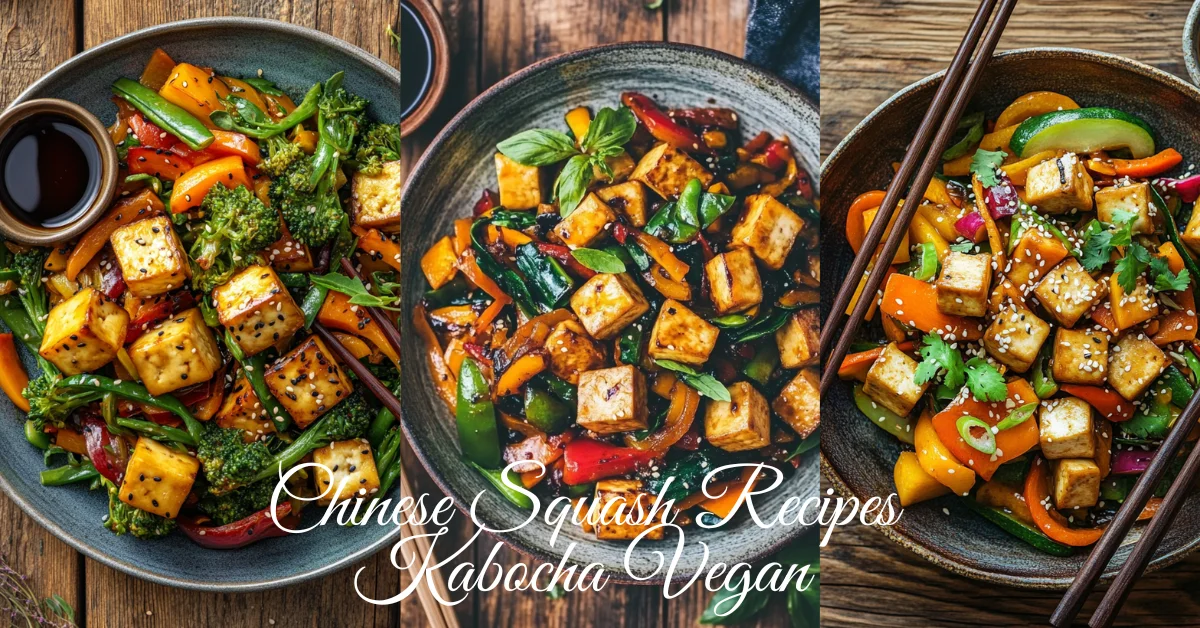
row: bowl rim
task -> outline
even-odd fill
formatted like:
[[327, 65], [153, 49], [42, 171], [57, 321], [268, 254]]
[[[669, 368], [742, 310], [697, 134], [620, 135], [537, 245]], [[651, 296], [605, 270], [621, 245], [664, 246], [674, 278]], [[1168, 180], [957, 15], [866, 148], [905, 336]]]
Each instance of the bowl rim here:
[[405, 6], [423, 22], [423, 30], [430, 53], [430, 71], [422, 94], [416, 105], [400, 123], [402, 140], [417, 130], [431, 118], [441, 101], [449, 84], [450, 46], [444, 23], [439, 12], [429, 0], [403, 0], [401, 7], [402, 13]]
[[[890, 540], [928, 561], [953, 573], [973, 579], [1029, 590], [1064, 590], [1072, 583], [1072, 578], [1025, 576], [1005, 574], [974, 566], [925, 546], [915, 539], [891, 526], [873, 526]], [[1200, 88], [1174, 75], [1144, 63], [1115, 54], [1073, 47], [1027, 47], [1000, 52], [993, 55], [992, 61], [1044, 57], [1044, 55], [1095, 62], [1112, 68], [1136, 72], [1180, 90], [1200, 103]], [[822, 173], [848, 150], [850, 144], [865, 125], [886, 114], [891, 107], [914, 92], [940, 81], [945, 74], [944, 70], [920, 79], [895, 92], [859, 121], [835, 147], [822, 163]], [[1169, 554], [1158, 556], [1146, 567], [1148, 573], [1173, 565], [1200, 548], [1200, 536], [1183, 547]], [[855, 496], [837, 470], [837, 466], [822, 449], [820, 460], [823, 475], [841, 496]], [[1109, 567], [1102, 576], [1101, 582], [1110, 581], [1117, 573]], [[1192, 11], [1200, 17], [1200, 0], [1198, 0]]]
[[[14, 106], [31, 99], [33, 93], [61, 74], [132, 45], [159, 38], [168, 34], [233, 26], [280, 33], [312, 41], [318, 45], [337, 48], [375, 70], [399, 90], [400, 72], [377, 57], [350, 43], [314, 29], [270, 19], [245, 17], [207, 17], [170, 22], [135, 31], [107, 41], [73, 56], [46, 73], [22, 91], [8, 106]], [[109, 567], [144, 580], [177, 588], [215, 592], [245, 592], [271, 589], [301, 582], [338, 570], [373, 555], [400, 534], [400, 527], [393, 528], [376, 540], [330, 563], [299, 571], [283, 577], [251, 579], [233, 582], [215, 583], [196, 578], [179, 578], [162, 575], [138, 565], [118, 558], [73, 536], [71, 532], [53, 522], [35, 508], [0, 473], [0, 489], [27, 515], [78, 552]]]
[[[423, 175], [433, 161], [433, 157], [470, 116], [510, 88], [533, 75], [589, 57], [617, 50], [671, 50], [693, 54], [733, 64], [765, 79], [797, 98], [819, 118], [819, 109], [812, 100], [797, 87], [768, 70], [754, 65], [743, 59], [718, 50], [683, 43], [653, 40], [644, 40], [604, 44], [558, 54], [535, 62], [505, 77], [476, 96], [447, 122], [425, 149], [406, 179], [405, 186]], [[450, 497], [458, 510], [469, 517], [469, 504], [442, 476], [415, 437], [408, 414], [401, 416], [401, 425], [414, 453], [428, 474], [442, 492]], [[776, 553], [813, 526], [791, 526], [779, 541], [756, 551], [753, 555], [742, 558], [741, 562], [756, 563]], [[508, 535], [486, 530], [488, 535], [525, 556], [547, 562], [557, 562], [561, 557], [518, 543]], [[614, 572], [605, 572], [611, 582], [623, 585], [659, 586], [664, 582], [663, 578], [638, 579], [630, 578], [625, 570]], [[688, 580], [688, 576], [680, 575], [670, 581], [675, 584]], [[425, 369], [422, 362], [417, 368]]]
[[1200, 84], [1200, 41], [1197, 37], [1200, 26], [1200, 0], [1196, 0], [1186, 16], [1184, 29], [1182, 37], [1183, 53], [1186, 70], [1193, 83]]

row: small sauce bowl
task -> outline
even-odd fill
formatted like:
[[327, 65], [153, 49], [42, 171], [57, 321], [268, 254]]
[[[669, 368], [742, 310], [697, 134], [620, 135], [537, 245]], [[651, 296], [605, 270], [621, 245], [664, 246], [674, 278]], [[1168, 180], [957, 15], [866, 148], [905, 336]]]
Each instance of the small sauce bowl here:
[[401, 137], [407, 137], [429, 119], [439, 103], [447, 87], [449, 76], [449, 45], [444, 26], [437, 11], [428, 0], [404, 0], [401, 4], [401, 19], [402, 47], [401, 70], [405, 77], [402, 98]]

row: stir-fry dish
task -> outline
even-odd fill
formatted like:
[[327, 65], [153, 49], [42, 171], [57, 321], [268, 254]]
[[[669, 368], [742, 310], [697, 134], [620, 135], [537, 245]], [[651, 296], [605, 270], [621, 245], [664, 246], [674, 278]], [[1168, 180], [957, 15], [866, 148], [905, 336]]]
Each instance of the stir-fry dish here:
[[[438, 240], [420, 259], [430, 289], [415, 308], [413, 324], [428, 346], [427, 360], [440, 396], [455, 415], [462, 456], [514, 504], [530, 508], [530, 498], [506, 484], [522, 485], [539, 495], [577, 497], [576, 506], [637, 513], [658, 499], [671, 499], [684, 523], [702, 509], [726, 517], [751, 477], [750, 472], [712, 478], [729, 491], [709, 499], [699, 490], [709, 472], [730, 463], [762, 461], [792, 474], [802, 453], [816, 443], [819, 418], [817, 360], [819, 265], [816, 201], [808, 174], [798, 166], [787, 139], [762, 133], [742, 145], [737, 113], [717, 107], [665, 111], [643, 94], [625, 93], [618, 108], [575, 108], [564, 115], [568, 131], [532, 128], [499, 143], [495, 157], [498, 193], [484, 191], [469, 217], [455, 220], [454, 233]], [[633, 539], [650, 526], [607, 524], [583, 527], [600, 539]], [[662, 538], [661, 527], [647, 537]]]
[[[981, 111], [962, 118], [958, 140], [944, 152], [942, 173], [931, 181], [864, 327], [861, 347], [840, 365], [839, 375], [854, 383], [854, 401], [868, 419], [914, 449], [900, 453], [894, 472], [897, 493], [904, 506], [952, 493], [1005, 530], [1043, 552], [1061, 556], [1096, 542], [1197, 387], [1200, 364], [1194, 284], [1200, 271], [1193, 257], [1200, 248], [1200, 213], [1191, 211], [1200, 189], [1200, 177], [1163, 178], [1184, 160], [1175, 149], [1156, 147], [1154, 129], [1134, 113], [1099, 106], [1082, 108], [1065, 94], [1038, 91], [1018, 98], [991, 121]], [[885, 193], [873, 190], [858, 197], [849, 209], [845, 236], [857, 252]], [[1151, 518], [1186, 455], [1182, 452], [1141, 517]]]
[[[118, 114], [109, 132], [122, 161], [124, 184], [112, 207], [77, 241], [46, 249], [6, 242], [0, 249], [0, 318], [13, 333], [0, 335], [0, 384], [13, 403], [26, 412], [25, 438], [45, 453], [44, 486], [82, 483], [106, 491], [110, 510], [102, 525], [116, 533], [157, 539], [179, 528], [202, 547], [233, 548], [282, 533], [271, 520], [295, 518], [306, 501], [281, 499], [273, 513], [269, 506], [278, 477], [301, 462], [316, 461], [328, 468], [292, 474], [288, 491], [321, 502], [387, 493], [399, 474], [400, 433], [390, 412], [385, 411], [310, 328], [319, 321], [398, 394], [398, 357], [360, 304], [395, 306], [396, 244], [377, 229], [398, 230], [399, 127], [369, 120], [366, 101], [343, 87], [341, 73], [311, 87], [298, 103], [261, 75], [242, 79], [174, 60], [158, 49], [138, 81], [120, 77], [112, 86]], [[379, 297], [329, 263], [353, 255], [358, 247], [363, 274], [372, 273]], [[36, 355], [41, 370], [30, 380], [22, 369], [13, 341], [14, 336]]]

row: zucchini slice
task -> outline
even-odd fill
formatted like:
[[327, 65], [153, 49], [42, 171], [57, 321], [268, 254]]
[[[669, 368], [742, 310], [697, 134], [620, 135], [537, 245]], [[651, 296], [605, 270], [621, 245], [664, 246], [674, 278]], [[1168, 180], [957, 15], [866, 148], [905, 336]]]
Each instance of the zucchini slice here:
[[1079, 153], [1128, 148], [1134, 158], [1140, 159], [1155, 154], [1154, 130], [1140, 118], [1115, 109], [1098, 107], [1056, 111], [1029, 118], [1018, 127], [1011, 138], [1010, 147], [1017, 156], [1024, 157], [1046, 150], [1063, 150]]

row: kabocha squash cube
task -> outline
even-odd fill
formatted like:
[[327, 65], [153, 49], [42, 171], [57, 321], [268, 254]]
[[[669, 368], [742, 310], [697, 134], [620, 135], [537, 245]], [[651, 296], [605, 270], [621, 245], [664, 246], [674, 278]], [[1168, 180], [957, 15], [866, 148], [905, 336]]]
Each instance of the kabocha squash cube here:
[[355, 224], [368, 228], [374, 228], [388, 232], [398, 232], [400, 228], [400, 213], [402, 180], [402, 165], [400, 160], [384, 163], [379, 173], [372, 175], [356, 172], [352, 180], [351, 206]]
[[943, 314], [976, 317], [983, 316], [987, 313], [989, 291], [992, 275], [992, 257], [986, 253], [974, 255], [950, 251], [943, 260], [941, 274], [936, 283], [937, 303], [938, 308]]
[[271, 420], [266, 410], [260, 402], [253, 388], [244, 377], [239, 377], [225, 398], [215, 418], [218, 426], [225, 428], [242, 430], [244, 441], [251, 442], [275, 432], [274, 424]]
[[634, 364], [588, 371], [580, 374], [577, 394], [577, 425], [601, 435], [645, 429], [648, 423], [645, 376]]
[[1054, 497], [1055, 507], [1061, 510], [1095, 507], [1098, 503], [1100, 494], [1101, 472], [1097, 464], [1091, 459], [1065, 459], [1057, 462], [1054, 469]]
[[313, 452], [313, 462], [321, 466], [315, 467], [315, 487], [317, 494], [321, 496], [318, 502], [324, 505], [336, 501], [372, 495], [380, 489], [380, 480], [370, 444], [366, 439], [353, 439], [332, 443]]
[[234, 340], [248, 357], [275, 345], [281, 339], [288, 337], [303, 327], [305, 318], [284, 284], [272, 269], [266, 266], [255, 265], [246, 268], [235, 275], [227, 282], [214, 289], [213, 296], [221, 324], [231, 332]]
[[1053, 214], [1067, 213], [1073, 210], [1088, 211], [1092, 209], [1092, 193], [1094, 184], [1082, 161], [1073, 152], [1041, 163], [1029, 169], [1024, 190], [1026, 202], [1044, 213]]
[[1069, 255], [1067, 249], [1057, 238], [1037, 227], [1025, 229], [1014, 249], [1005, 275], [1014, 286], [1026, 293], [1047, 273]]
[[920, 502], [949, 494], [951, 490], [925, 471], [921, 466], [916, 454], [910, 451], [902, 451], [894, 468], [894, 480], [901, 507], [907, 507]]
[[455, 278], [458, 271], [457, 266], [457, 258], [450, 238], [446, 235], [424, 253], [420, 261], [420, 266], [425, 277], [432, 289], [438, 289]]
[[1154, 223], [1153, 218], [1156, 213], [1150, 201], [1150, 190], [1148, 181], [1104, 188], [1095, 193], [1095, 202], [1097, 218], [1104, 223], [1114, 223], [1118, 210], [1134, 214], [1133, 234], [1148, 234], [1154, 232]]
[[982, 341], [989, 355], [999, 362], [1018, 372], [1024, 372], [1032, 365], [1050, 332], [1050, 325], [1032, 313], [1028, 308], [1018, 305], [1013, 305], [1003, 309], [997, 314], [984, 334]]
[[870, 398], [884, 407], [900, 415], [909, 414], [927, 388], [929, 383], [919, 385], [914, 382], [918, 363], [906, 354], [893, 342], [888, 345], [868, 371], [863, 390]]
[[656, 528], [645, 534], [648, 540], [661, 540], [664, 536], [664, 527], [654, 528], [659, 522], [655, 520], [651, 521], [649, 515], [652, 509], [654, 496], [643, 490], [641, 481], [632, 479], [606, 479], [596, 483], [595, 499], [597, 503], [595, 510], [601, 520], [594, 522], [595, 536], [601, 540], [632, 540], [648, 529]]
[[1110, 348], [1108, 380], [1110, 386], [1126, 399], [1131, 401], [1135, 400], [1144, 393], [1170, 363], [1170, 358], [1143, 333], [1128, 333]]
[[[909, 262], [911, 258], [910, 253], [911, 246], [909, 232], [905, 232], [898, 248], [892, 259], [892, 264], [901, 264]], [[880, 207], [876, 207], [863, 212], [862, 216], [864, 233], [871, 228], [879, 212]], [[885, 234], [889, 232], [894, 228], [897, 213], [889, 220], [889, 224]]]
[[92, 288], [83, 288], [72, 297], [58, 304], [49, 311], [39, 353], [67, 375], [94, 371], [113, 360], [123, 345], [129, 320], [127, 311]]
[[802, 368], [817, 363], [819, 349], [820, 323], [819, 314], [816, 308], [804, 308], [793, 313], [788, 320], [775, 334], [781, 365], [788, 369]]
[[1104, 292], [1100, 284], [1092, 278], [1074, 257], [1067, 259], [1047, 273], [1034, 290], [1035, 295], [1047, 314], [1062, 326], [1071, 327], [1102, 298]]
[[626, 181], [626, 182], [602, 188], [596, 191], [596, 195], [608, 205], [626, 216], [632, 226], [640, 228], [646, 224], [647, 218], [646, 213], [647, 207], [646, 190], [643, 184], [637, 181]]
[[691, 179], [699, 179], [706, 188], [714, 176], [698, 162], [685, 153], [672, 147], [665, 143], [659, 143], [642, 157], [629, 178], [642, 183], [665, 199], [677, 196]]
[[539, 167], [523, 165], [498, 152], [495, 158], [500, 205], [507, 209], [516, 210], [535, 209], [541, 201], [541, 180]]
[[1181, 235], [1181, 240], [1195, 253], [1200, 253], [1200, 212], [1193, 211]]
[[110, 237], [111, 245], [129, 291], [137, 297], [149, 297], [168, 292], [182, 286], [190, 276], [190, 268], [187, 256], [167, 216], [158, 216], [120, 227]]
[[732, 243], [750, 248], [753, 253], [764, 265], [773, 270], [778, 270], [782, 267], [798, 236], [805, 227], [805, 221], [785, 205], [770, 195], [758, 194], [745, 198], [745, 211], [731, 232]]
[[745, 248], [736, 248], [715, 256], [705, 264], [705, 272], [709, 282], [711, 298], [717, 312], [722, 315], [744, 311], [761, 303], [763, 297], [761, 281], [755, 260], [751, 252]]
[[176, 518], [190, 492], [199, 468], [199, 461], [194, 457], [175, 450], [146, 437], [140, 437], [126, 467], [124, 479], [120, 489], [119, 499], [130, 506], [168, 518]]
[[550, 357], [550, 369], [554, 375], [572, 384], [579, 384], [579, 374], [605, 366], [605, 356], [601, 347], [593, 340], [579, 323], [573, 320], [566, 320], [559, 323], [547, 337], [544, 346]]
[[730, 452], [744, 451], [758, 449], [770, 444], [770, 409], [763, 395], [749, 383], [742, 381], [728, 386], [731, 402], [709, 400], [704, 417], [704, 436], [712, 445]]
[[650, 307], [645, 297], [635, 282], [626, 273], [616, 274], [601, 273], [596, 275], [583, 284], [570, 298], [570, 306], [588, 333], [597, 340], [606, 340], [618, 334], [621, 330], [644, 314]]
[[783, 389], [772, 403], [772, 410], [802, 438], [806, 438], [812, 434], [820, 424], [820, 408], [819, 377], [815, 369], [809, 368], [800, 371]]
[[696, 366], [704, 365], [716, 344], [719, 329], [694, 313], [684, 305], [672, 299], [668, 299], [663, 304], [658, 314], [649, 340], [647, 352], [651, 358], [670, 360]]
[[1042, 402], [1040, 406], [1039, 428], [1042, 453], [1048, 459], [1081, 458], [1092, 458], [1095, 453], [1092, 410], [1089, 404], [1081, 399], [1073, 397], [1066, 397]]
[[603, 239], [606, 234], [606, 227], [617, 220], [613, 210], [594, 193], [589, 193], [585, 197], [573, 211], [564, 218], [554, 227], [553, 232], [564, 244], [573, 249], [578, 248], [589, 247]]
[[345, 376], [319, 337], [312, 335], [269, 367], [265, 373], [266, 383], [272, 394], [283, 406], [302, 430], [348, 396], [354, 390], [351, 381]]
[[1109, 342], [1107, 333], [1092, 328], [1070, 329], [1060, 327], [1056, 331], [1053, 349], [1052, 376], [1059, 383], [1103, 386], [1107, 378], [1109, 353]]
[[212, 332], [204, 322], [202, 314], [198, 308], [192, 308], [149, 329], [129, 346], [128, 352], [138, 374], [148, 391], [153, 395], [167, 394], [177, 389], [207, 381], [212, 378], [222, 364], [220, 352]]
[[1110, 294], [1109, 302], [1114, 322], [1119, 330], [1126, 330], [1151, 319], [1158, 315], [1159, 307], [1157, 300], [1150, 291], [1149, 285], [1145, 278], [1138, 276], [1135, 288], [1132, 292], [1126, 292], [1119, 282], [1119, 273], [1114, 273], [1110, 278], [1109, 290]]

